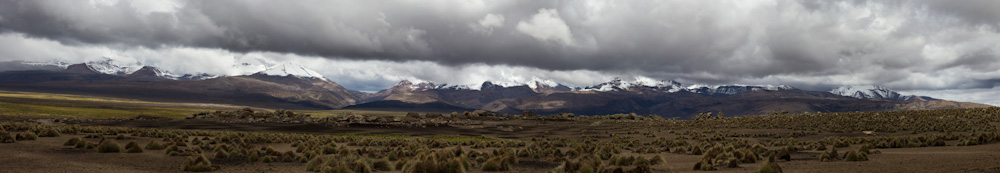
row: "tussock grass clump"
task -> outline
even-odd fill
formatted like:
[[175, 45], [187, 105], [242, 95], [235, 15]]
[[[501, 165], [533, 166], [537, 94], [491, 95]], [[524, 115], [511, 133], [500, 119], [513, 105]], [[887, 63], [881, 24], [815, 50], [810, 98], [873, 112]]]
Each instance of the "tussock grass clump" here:
[[121, 149], [120, 145], [116, 142], [110, 141], [105, 141], [101, 143], [100, 143], [98, 147], [98, 152], [101, 153], [117, 153], [121, 152]]
[[654, 165], [656, 165], [665, 164], [665, 160], [663, 159], [661, 155], [657, 154], [657, 155], [650, 159], [649, 164]]
[[354, 172], [357, 173], [371, 173], [372, 171], [372, 169], [370, 165], [366, 162], [362, 160], [356, 160], [349, 165]]
[[[83, 142], [82, 138], [78, 137], [75, 137], [70, 139], [65, 142], [64, 142], [63, 146], [73, 146], [78, 145], [82, 142]], [[76, 147], [79, 148], [81, 147]]]
[[638, 165], [634, 168], [633, 169], [628, 171], [630, 173], [652, 173], [652, 171], [649, 165], [643, 164], [642, 165]]
[[829, 152], [823, 152], [823, 153], [818, 156], [818, 157], [821, 162], [825, 162], [832, 161], [832, 156], [831, 158], [829, 154], [827, 153]]
[[381, 171], [392, 171], [392, 167], [388, 160], [384, 159], [379, 159], [381, 160], [378, 160], [373, 163], [372, 162], [372, 167], [374, 170]]
[[694, 170], [711, 171], [716, 169], [711, 162], [712, 161], [704, 160], [703, 161], [696, 163], [694, 167]]
[[491, 158], [482, 164], [481, 170], [484, 171], [509, 171], [510, 169], [509, 167], [504, 165], [502, 159], [492, 158]]
[[224, 150], [216, 150], [216, 152], [214, 156], [214, 158], [221, 159], [230, 158], [229, 153]]
[[161, 150], [165, 149], [165, 147], [154, 140], [147, 143], [147, 145], [145, 147], [146, 150]]
[[321, 167], [324, 162], [324, 160], [320, 157], [316, 157], [306, 163], [306, 170], [309, 171], [320, 171], [321, 169]]
[[0, 143], [12, 143], [16, 142], [16, 138], [13, 136], [8, 132], [4, 131], [0, 131]]
[[342, 161], [330, 160], [325, 164], [321, 170], [321, 172], [328, 173], [350, 173], [354, 172], [350, 168], [346, 163]]
[[142, 147], [139, 146], [136, 142], [132, 141], [128, 143], [127, 143], [125, 147], [126, 151], [126, 153], [142, 153], [143, 151]]
[[868, 160], [867, 155], [861, 152], [855, 151], [856, 150], [851, 150], [846, 153], [844, 157], [844, 160], [849, 161], [866, 161]]
[[266, 163], [270, 163], [278, 161], [278, 158], [275, 156], [266, 156], [262, 158], [262, 162]]
[[19, 138], [16, 140], [37, 140], [38, 136], [33, 132], [32, 131], [28, 131], [26, 132], [17, 136]]
[[766, 161], [762, 163], [757, 172], [760, 173], [779, 173], [783, 172], [782, 170], [778, 164], [770, 160], [766, 160]]
[[189, 157], [186, 161], [182, 163], [181, 168], [182, 171], [199, 172], [207, 172], [215, 170], [215, 168], [209, 160], [202, 155], [200, 155], [196, 157]]
[[46, 128], [46, 129], [41, 131], [38, 135], [38, 137], [59, 137], [60, 135], [60, 133], [56, 130], [52, 128]]

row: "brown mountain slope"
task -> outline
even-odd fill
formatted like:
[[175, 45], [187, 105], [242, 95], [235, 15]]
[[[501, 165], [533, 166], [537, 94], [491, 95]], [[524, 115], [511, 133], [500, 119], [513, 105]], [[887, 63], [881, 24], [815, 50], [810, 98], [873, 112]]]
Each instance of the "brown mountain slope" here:
[[335, 83], [319, 79], [303, 78], [287, 76], [273, 76], [259, 75], [226, 77], [204, 80], [135, 80], [131, 78], [102, 74], [87, 74], [60, 72], [30, 71], [0, 73], [0, 89], [102, 96], [162, 101], [216, 103], [221, 103], [274, 108], [303, 109], [322, 109], [339, 108], [350, 105], [356, 104], [358, 99], [346, 89]]
[[484, 105], [483, 110], [507, 113], [518, 113], [524, 111], [532, 111], [538, 114], [553, 114], [566, 112], [578, 114], [593, 115], [623, 113], [654, 114], [667, 117], [689, 118], [699, 113], [710, 112], [722, 112], [729, 116], [759, 115], [785, 111], [793, 113], [812, 112], [884, 111], [889, 110], [934, 109], [980, 107], [988, 107], [989, 105], [938, 100], [932, 101], [886, 101], [857, 99], [835, 95], [827, 92], [798, 90], [785, 90], [781, 91], [756, 91], [727, 96], [707, 96], [684, 91], [675, 93], [661, 93], [645, 92], [641, 94], [625, 92], [564, 92], [500, 100]]

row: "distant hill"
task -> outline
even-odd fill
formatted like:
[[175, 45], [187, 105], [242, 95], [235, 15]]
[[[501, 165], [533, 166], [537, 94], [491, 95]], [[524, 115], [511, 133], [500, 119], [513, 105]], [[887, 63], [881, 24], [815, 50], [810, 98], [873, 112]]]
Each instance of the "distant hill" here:
[[535, 79], [521, 83], [502, 83], [489, 81], [473, 85], [455, 85], [402, 81], [391, 88], [374, 93], [351, 91], [313, 71], [304, 67], [288, 63], [271, 66], [258, 65], [246, 63], [237, 65], [244, 75], [222, 76], [203, 74], [174, 74], [151, 66], [125, 65], [111, 61], [80, 64], [12, 62], [0, 64], [43, 68], [0, 72], [0, 89], [116, 97], [160, 101], [218, 103], [271, 108], [300, 109], [356, 109], [446, 113], [454, 111], [483, 110], [513, 114], [530, 111], [541, 115], [563, 113], [594, 115], [625, 113], [654, 114], [666, 117], [688, 118], [703, 112], [721, 112], [728, 116], [758, 115], [786, 111], [794, 113], [811, 112], [839, 112], [988, 107], [988, 105], [941, 100], [924, 96], [902, 95], [887, 88], [876, 86], [846, 86], [830, 91], [809, 91], [781, 85], [691, 85], [686, 87], [675, 81], [659, 81], [646, 78], [637, 78], [631, 82], [617, 79], [587, 87], [572, 88], [546, 80]]

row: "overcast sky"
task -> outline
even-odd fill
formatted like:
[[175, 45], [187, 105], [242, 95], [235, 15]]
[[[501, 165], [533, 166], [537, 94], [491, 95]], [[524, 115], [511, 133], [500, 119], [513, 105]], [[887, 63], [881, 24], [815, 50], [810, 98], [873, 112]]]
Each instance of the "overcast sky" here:
[[641, 76], [690, 84], [783, 84], [805, 89], [826, 90], [842, 85], [879, 85], [909, 93], [948, 99], [999, 105], [1000, 75], [1000, 1], [991, 0], [861, 1], [755, 1], [751, 0], [631, 1], [592, 0], [576, 1], [483, 1], [475, 0], [339, 1], [205, 0], [201, 1], [165, 0], [0, 0], [0, 60], [65, 61], [74, 63], [111, 58], [156, 66], [178, 73], [227, 74], [235, 62], [248, 58], [271, 62], [292, 62], [306, 66], [351, 89], [369, 91], [385, 89], [404, 79], [454, 84], [470, 84], [484, 81], [523, 82], [533, 79], [546, 79], [573, 86], [591, 85], [617, 77], [629, 78]]

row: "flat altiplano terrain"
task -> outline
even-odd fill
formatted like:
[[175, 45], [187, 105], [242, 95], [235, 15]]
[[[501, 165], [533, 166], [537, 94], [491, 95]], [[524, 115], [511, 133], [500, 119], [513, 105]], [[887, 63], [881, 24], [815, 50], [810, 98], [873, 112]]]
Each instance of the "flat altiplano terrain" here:
[[[620, 172], [753, 172], [778, 169], [785, 172], [1000, 172], [1000, 108], [981, 108], [871, 112], [797, 114], [780, 114], [746, 117], [697, 116], [695, 120], [671, 120], [652, 115], [621, 114], [598, 116], [580, 116], [569, 114], [545, 116], [500, 114], [480, 111], [447, 114], [380, 111], [299, 111], [222, 107], [191, 107], [180, 104], [32, 93], [0, 93], [0, 134], [0, 167], [9, 172], [173, 172], [196, 171], [231, 172]], [[135, 142], [143, 152], [127, 152], [129, 142]], [[166, 110], [161, 113], [129, 115], [151, 109]], [[100, 152], [114, 144], [120, 147], [120, 151]], [[194, 111], [183, 115], [170, 111]], [[80, 116], [74, 116], [73, 111], [81, 111]]]

